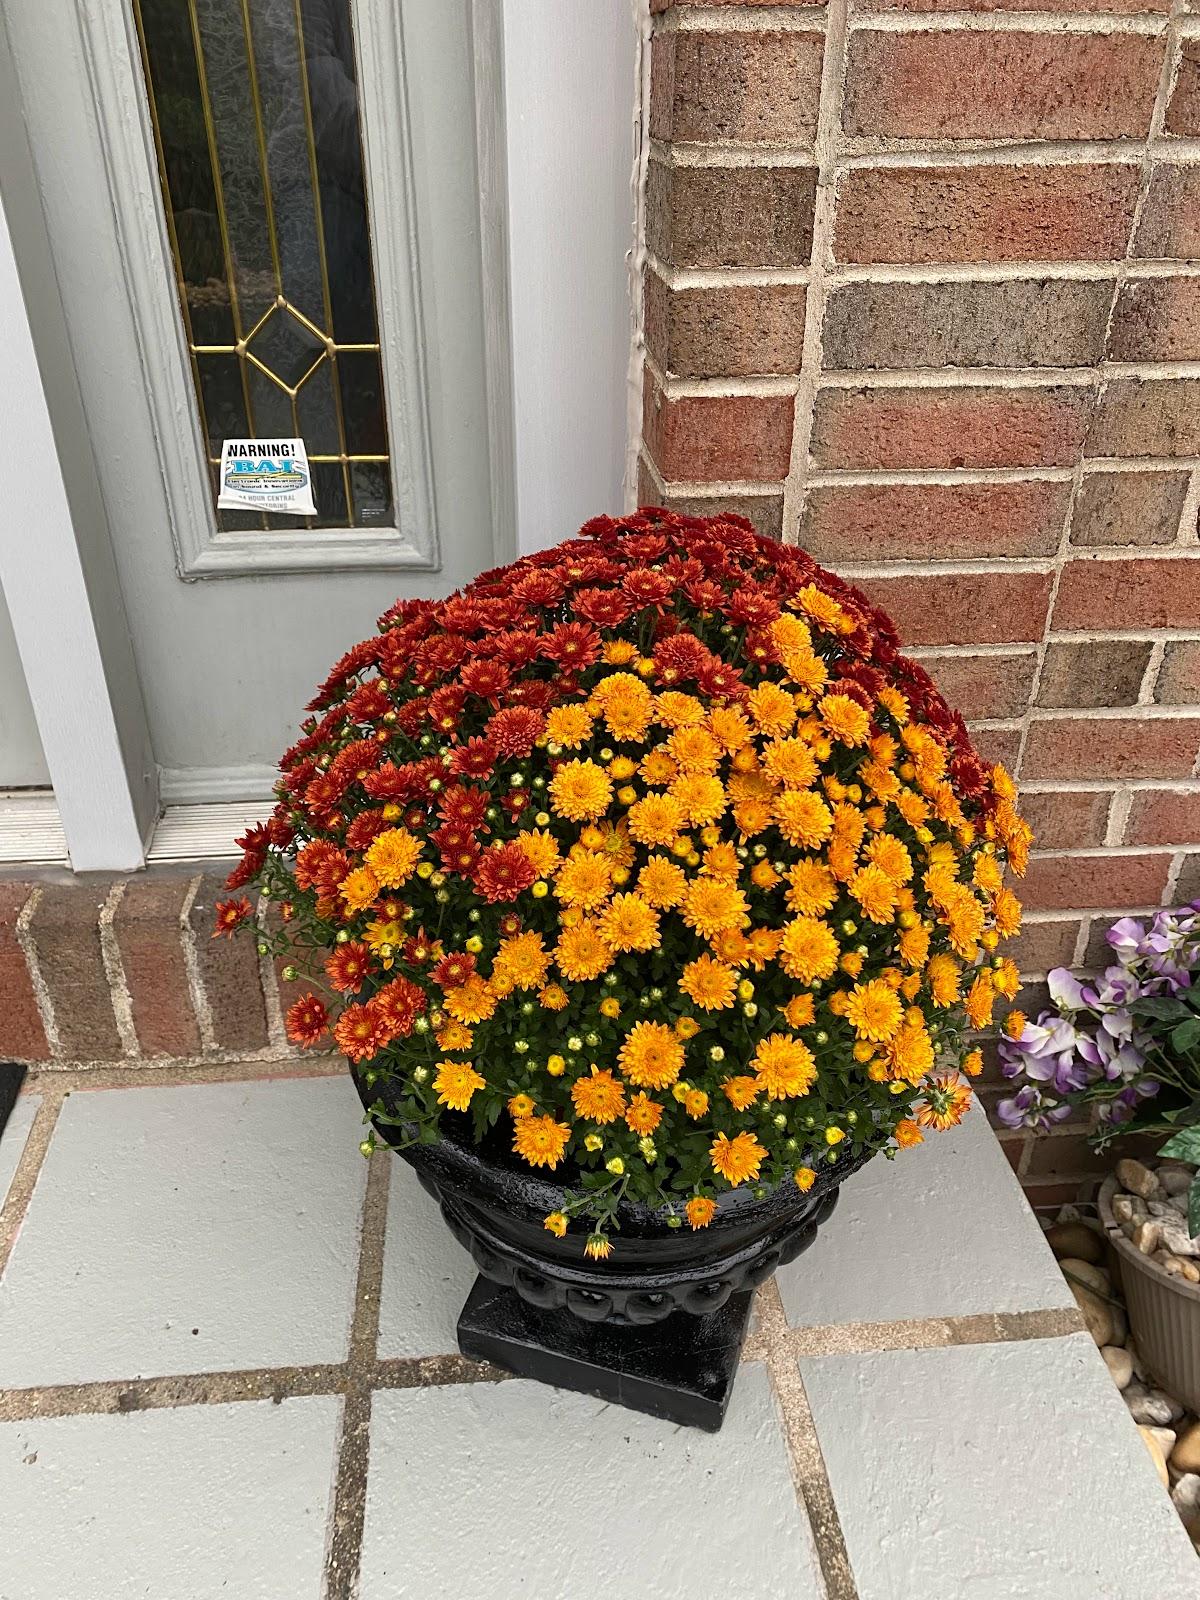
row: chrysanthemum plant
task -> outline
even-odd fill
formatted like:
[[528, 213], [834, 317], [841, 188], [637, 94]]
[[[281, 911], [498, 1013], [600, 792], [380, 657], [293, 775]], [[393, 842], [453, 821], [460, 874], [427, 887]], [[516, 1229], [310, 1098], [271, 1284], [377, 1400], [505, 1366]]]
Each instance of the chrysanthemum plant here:
[[[560, 1235], [579, 1225], [592, 1257], [609, 1254], [623, 1196], [661, 1208], [669, 1226], [707, 1227], [722, 1194], [737, 1186], [813, 1185], [822, 1168], [911, 1145], [962, 1117], [981, 1058], [966, 1034], [988, 1023], [996, 994], [1014, 995], [1018, 972], [996, 949], [1021, 918], [1003, 869], [1023, 870], [1030, 837], [1003, 767], [986, 765], [921, 666], [901, 656], [890, 619], [799, 549], [760, 538], [741, 517], [699, 519], [648, 509], [621, 521], [599, 517], [574, 539], [484, 575], [445, 602], [401, 601], [338, 663], [312, 703], [302, 738], [283, 758], [273, 819], [247, 833], [231, 889], [254, 883], [279, 909], [280, 933], [258, 939], [313, 983], [286, 1015], [287, 1035], [301, 1046], [337, 1045], [381, 1096], [373, 1118], [396, 1129], [394, 1142], [436, 1140], [453, 1125], [512, 1152], [506, 1159], [554, 1174], [565, 1195], [545, 1226]], [[231, 930], [252, 914], [245, 896], [219, 907], [219, 927]]]

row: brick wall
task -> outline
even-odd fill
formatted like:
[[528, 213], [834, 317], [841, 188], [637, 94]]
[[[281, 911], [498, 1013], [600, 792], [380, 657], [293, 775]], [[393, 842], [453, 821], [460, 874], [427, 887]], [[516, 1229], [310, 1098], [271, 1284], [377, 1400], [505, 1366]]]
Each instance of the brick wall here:
[[[1200, 895], [1200, 547], [1200, 217], [1200, 14], [1168, 0], [1061, 0], [1058, 13], [964, 0], [834, 0], [827, 6], [653, 0], [643, 261], [644, 402], [639, 497], [693, 511], [732, 506], [856, 580], [894, 615], [907, 642], [971, 721], [980, 748], [1016, 771], [1039, 842], [1024, 889], [1027, 920], [1018, 951], [1035, 1008], [1040, 977], [1054, 964], [1094, 962], [1111, 919]], [[1049, 1199], [1095, 1165], [1070, 1125], [1055, 1139], [1009, 1148], [1018, 1170]]]
[[43, 1069], [226, 1063], [243, 1060], [285, 1060], [296, 1054], [283, 1033], [282, 1011], [298, 986], [284, 981], [274, 962], [257, 953], [252, 938], [212, 938], [215, 900], [223, 897], [227, 862], [202, 873], [156, 868], [132, 878], [45, 872], [38, 881], [0, 881], [0, 1060], [17, 1060]]

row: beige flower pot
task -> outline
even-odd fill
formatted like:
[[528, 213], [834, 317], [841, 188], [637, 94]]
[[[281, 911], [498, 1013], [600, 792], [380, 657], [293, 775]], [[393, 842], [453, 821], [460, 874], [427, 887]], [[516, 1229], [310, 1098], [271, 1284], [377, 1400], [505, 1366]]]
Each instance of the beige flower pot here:
[[1111, 1211], [1112, 1198], [1120, 1191], [1115, 1176], [1109, 1176], [1099, 1192], [1098, 1203], [1101, 1221], [1119, 1261], [1131, 1332], [1141, 1359], [1160, 1387], [1194, 1411], [1200, 1411], [1200, 1286], [1169, 1274], [1144, 1254], [1126, 1237]]

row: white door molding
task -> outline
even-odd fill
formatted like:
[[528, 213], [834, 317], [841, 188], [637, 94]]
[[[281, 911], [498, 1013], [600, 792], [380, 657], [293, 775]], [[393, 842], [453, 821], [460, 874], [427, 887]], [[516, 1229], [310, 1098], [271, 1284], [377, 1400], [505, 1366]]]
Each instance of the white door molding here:
[[[0, 434], [0, 477], [8, 498], [8, 513], [0, 519], [0, 576], [74, 870], [133, 870], [144, 865], [144, 846], [157, 812], [156, 780], [141, 697], [65, 336], [65, 329], [4, 46], [0, 35], [0, 171], [4, 201], [0, 211]], [[17, 227], [25, 270], [39, 309], [39, 349], [35, 345], [9, 223]], [[60, 403], [56, 436], [38, 355], [62, 402], [74, 397], [70, 416]], [[74, 511], [88, 522], [77, 540]]]
[[352, 0], [369, 214], [384, 223], [373, 228], [373, 253], [390, 447], [395, 526], [389, 529], [306, 529], [244, 533], [218, 530], [213, 512], [209, 471], [175, 283], [149, 105], [131, 0], [75, 0], [74, 11], [103, 147], [117, 236], [146, 389], [156, 422], [156, 442], [180, 578], [189, 579], [346, 569], [437, 570], [440, 564], [425, 377], [402, 24], [396, 0]]

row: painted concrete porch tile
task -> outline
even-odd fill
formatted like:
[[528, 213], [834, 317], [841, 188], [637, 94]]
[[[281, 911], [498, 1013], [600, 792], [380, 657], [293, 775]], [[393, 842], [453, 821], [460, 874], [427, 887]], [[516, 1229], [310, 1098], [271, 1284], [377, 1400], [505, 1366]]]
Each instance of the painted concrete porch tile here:
[[457, 1353], [456, 1326], [458, 1315], [477, 1275], [470, 1257], [449, 1232], [436, 1202], [422, 1188], [412, 1168], [398, 1157], [392, 1159], [387, 1216], [384, 1268], [381, 1294], [378, 1354], [385, 1358]]
[[893, 1162], [878, 1156], [844, 1184], [836, 1211], [809, 1250], [779, 1272], [778, 1281], [790, 1325], [809, 1326], [852, 1321], [874, 1322], [1071, 1306], [1075, 1304], [981, 1109], [974, 1106], [958, 1129], [928, 1133], [923, 1144], [900, 1152]]
[[268, 1402], [185, 1407], [120, 1415], [84, 1415], [6, 1423], [0, 1427], [0, 1498], [9, 1535], [0, 1542], [0, 1594], [18, 1600], [132, 1600], [147, 1596], [176, 1600], [319, 1600], [340, 1403], [334, 1396]]
[[341, 1360], [347, 1354], [366, 1164], [359, 1153], [360, 1111], [350, 1082], [340, 1077], [79, 1092], [66, 1100], [0, 1292], [0, 1388]]
[[[722, 1433], [710, 1435], [665, 1423], [592, 1399], [524, 1381], [385, 1392], [375, 1395], [360, 1600], [495, 1600], [520, 1594], [534, 1600], [588, 1600], [601, 1593], [679, 1600], [724, 1596], [745, 1600], [814, 1600], [824, 1593], [808, 1523], [798, 1506], [780, 1422], [763, 1367], [750, 1362], [741, 1369]], [[445, 1541], [430, 1536], [449, 1516], [454, 1526], [455, 1559], [447, 1562]]]
[[1057, 1339], [805, 1359], [800, 1362], [861, 1600], [1135, 1600], [1194, 1600], [1198, 1586], [1197, 1558], [1134, 1424], [1087, 1334]]
[[18, 1098], [10, 1116], [0, 1136], [0, 1207], [2, 1207], [23, 1152], [28, 1135], [41, 1103], [41, 1095], [23, 1095]]

